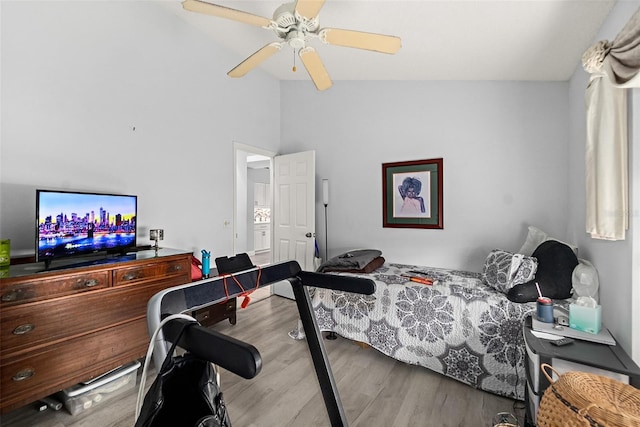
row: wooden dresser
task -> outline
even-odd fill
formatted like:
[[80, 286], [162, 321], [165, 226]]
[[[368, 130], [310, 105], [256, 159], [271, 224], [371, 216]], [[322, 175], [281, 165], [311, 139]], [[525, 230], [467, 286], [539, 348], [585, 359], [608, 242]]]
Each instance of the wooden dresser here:
[[162, 289], [190, 282], [191, 252], [168, 249], [160, 249], [157, 255], [153, 250], [137, 252], [116, 258], [105, 258], [66, 266], [61, 260], [53, 264], [56, 270], [43, 271], [43, 264], [27, 264], [12, 266], [8, 277], [0, 280], [0, 412], [5, 413], [70, 386], [90, 379], [145, 355], [149, 339], [146, 320], [147, 301]]

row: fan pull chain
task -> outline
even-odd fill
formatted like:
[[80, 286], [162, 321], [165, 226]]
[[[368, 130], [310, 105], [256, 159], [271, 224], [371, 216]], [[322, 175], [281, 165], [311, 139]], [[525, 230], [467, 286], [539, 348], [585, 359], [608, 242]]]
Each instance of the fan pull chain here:
[[295, 72], [297, 71], [296, 62], [296, 53], [294, 48], [293, 50], [293, 64], [292, 71]]

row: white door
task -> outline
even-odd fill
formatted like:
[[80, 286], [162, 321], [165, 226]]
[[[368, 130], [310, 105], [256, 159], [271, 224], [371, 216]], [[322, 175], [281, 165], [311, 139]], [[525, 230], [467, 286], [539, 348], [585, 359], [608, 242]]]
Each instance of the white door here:
[[[315, 151], [304, 152], [279, 156], [275, 156], [274, 173], [274, 208], [272, 213], [273, 251], [273, 261], [297, 260], [303, 270], [314, 271], [313, 264], [315, 241]], [[290, 284], [286, 282], [281, 282], [273, 285], [273, 293], [294, 299]]]

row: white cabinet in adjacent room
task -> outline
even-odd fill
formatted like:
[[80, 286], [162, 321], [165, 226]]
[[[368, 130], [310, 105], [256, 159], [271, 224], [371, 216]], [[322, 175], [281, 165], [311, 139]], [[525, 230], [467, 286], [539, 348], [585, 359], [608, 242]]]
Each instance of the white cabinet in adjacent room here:
[[254, 207], [270, 207], [271, 203], [271, 189], [270, 184], [266, 183], [254, 183]]
[[271, 236], [270, 228], [270, 224], [255, 224], [254, 229], [254, 247], [255, 251], [259, 251], [268, 250], [270, 247], [270, 240]]

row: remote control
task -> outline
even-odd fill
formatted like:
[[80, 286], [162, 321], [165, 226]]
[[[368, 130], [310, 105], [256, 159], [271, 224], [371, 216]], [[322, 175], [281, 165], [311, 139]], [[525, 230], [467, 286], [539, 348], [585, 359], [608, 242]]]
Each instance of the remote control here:
[[558, 340], [551, 340], [551, 344], [555, 345], [556, 346], [562, 346], [573, 343], [575, 341], [571, 338], [569, 338], [565, 337]]

